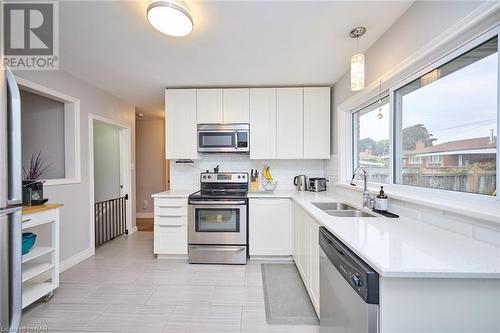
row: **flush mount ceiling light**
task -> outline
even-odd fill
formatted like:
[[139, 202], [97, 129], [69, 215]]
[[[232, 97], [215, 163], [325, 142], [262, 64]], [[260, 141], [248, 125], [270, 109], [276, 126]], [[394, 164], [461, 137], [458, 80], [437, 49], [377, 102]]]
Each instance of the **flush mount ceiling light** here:
[[147, 17], [152, 26], [161, 32], [171, 36], [175, 36], [179, 37], [188, 35], [193, 29], [193, 21], [188, 8], [182, 1], [176, 0], [155, 0], [150, 3], [147, 9]]
[[[356, 53], [351, 58], [351, 91], [358, 91], [364, 88], [365, 71], [364, 70], [364, 53]], [[357, 27], [350, 31], [349, 36], [356, 39], [357, 44], [358, 44], [358, 40], [366, 31], [366, 27]], [[356, 49], [358, 50], [358, 45]]]

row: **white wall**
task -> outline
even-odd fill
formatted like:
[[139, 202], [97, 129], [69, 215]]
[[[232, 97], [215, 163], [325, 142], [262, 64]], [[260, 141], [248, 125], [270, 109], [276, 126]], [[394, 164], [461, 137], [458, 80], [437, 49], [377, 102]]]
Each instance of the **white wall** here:
[[213, 168], [220, 164], [220, 171], [248, 172], [252, 169], [258, 170], [260, 175], [263, 168], [266, 164], [270, 166], [270, 170], [274, 180], [278, 181], [278, 185], [277, 190], [289, 190], [294, 189], [293, 180], [294, 176], [301, 174], [312, 176], [320, 177], [324, 175], [323, 160], [274, 160], [270, 161], [256, 160], [250, 160], [248, 156], [241, 156], [215, 155], [205, 154], [202, 160], [195, 160], [194, 164], [176, 164], [175, 161], [170, 161], [170, 183], [171, 189], [178, 189], [195, 190], [199, 189], [200, 173], [207, 170], [213, 171]]
[[[93, 219], [90, 215], [89, 154], [89, 113], [96, 114], [126, 124], [132, 128], [132, 134], [131, 161], [135, 164], [135, 111], [133, 106], [63, 71], [17, 71], [15, 75], [76, 98], [80, 99], [80, 138], [81, 160], [81, 183], [55, 186], [47, 186], [44, 191], [51, 202], [59, 202], [65, 205], [61, 212], [60, 241], [61, 250], [60, 257], [62, 261], [88, 250], [90, 246], [90, 230]], [[132, 190], [129, 202], [135, 202], [135, 170], [132, 170]], [[132, 205], [132, 212], [133, 222], [135, 219], [135, 205]]]
[[120, 197], [120, 186], [121, 182], [120, 177], [120, 129], [114, 126], [98, 121], [94, 121], [93, 127], [94, 135], [94, 197], [95, 203]]
[[[427, 1], [418, 1], [413, 4], [365, 53], [366, 73], [365, 81], [366, 85], [377, 84], [379, 79], [395, 68], [400, 67], [416, 54], [424, 51], [428, 45], [443, 37], [439, 35], [459, 24], [465, 20], [485, 2]], [[487, 243], [500, 247], [500, 225], [472, 218], [465, 218], [454, 213], [414, 204], [410, 201], [390, 199], [390, 210], [398, 214], [412, 218], [420, 222], [426, 223]], [[498, 25], [500, 14], [498, 12], [463, 34], [456, 40], [446, 42], [434, 52], [423, 57], [413, 65], [404, 69], [397, 80], [399, 80], [423, 67], [443, 55], [469, 40], [478, 33], [490, 27], [495, 21]], [[340, 80], [335, 83], [333, 90], [333, 112], [332, 119], [337, 123], [337, 107], [355, 95], [350, 89], [350, 74], [347, 70]], [[337, 162], [338, 145], [342, 145], [338, 137], [334, 135], [332, 144], [333, 150], [331, 160], [325, 162], [325, 173], [328, 178], [338, 181], [339, 172]], [[361, 202], [361, 192], [353, 188], [335, 187], [334, 191]], [[367, 92], [362, 91], [355, 97], [362, 96]]]
[[154, 208], [153, 201], [151, 194], [163, 191], [167, 188], [166, 179], [167, 172], [166, 168], [165, 151], [165, 119], [155, 118], [153, 119], [138, 119], [136, 123], [136, 172], [137, 194], [136, 211], [144, 216], [152, 216]]
[[22, 138], [22, 154], [23, 168], [29, 169], [29, 167], [32, 155], [41, 152], [40, 156], [48, 170], [42, 174], [42, 179], [60, 179], [65, 178], [65, 146], [64, 139], [65, 135], [64, 126], [64, 103], [26, 91], [21, 90]]

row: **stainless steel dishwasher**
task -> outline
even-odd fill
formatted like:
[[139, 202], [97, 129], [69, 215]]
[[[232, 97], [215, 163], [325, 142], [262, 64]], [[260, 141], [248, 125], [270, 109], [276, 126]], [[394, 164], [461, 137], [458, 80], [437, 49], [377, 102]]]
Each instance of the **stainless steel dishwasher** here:
[[321, 226], [319, 235], [320, 251], [320, 333], [375, 333], [379, 331], [379, 275], [375, 271], [325, 228]]

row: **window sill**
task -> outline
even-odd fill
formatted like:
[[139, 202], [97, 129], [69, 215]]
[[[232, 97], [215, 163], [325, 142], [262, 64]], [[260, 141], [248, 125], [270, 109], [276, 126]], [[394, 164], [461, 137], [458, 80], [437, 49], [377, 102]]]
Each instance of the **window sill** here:
[[[407, 189], [395, 188], [385, 183], [384, 188], [385, 193], [391, 198], [413, 204], [437, 209], [472, 218], [498, 223], [500, 224], [500, 203], [494, 197], [474, 200], [470, 199], [458, 198], [452, 195], [448, 198], [444, 198], [445, 193], [441, 194], [424, 194], [417, 190], [411, 189]], [[344, 188], [360, 192], [364, 191], [362, 186], [352, 186], [346, 183], [337, 183], [336, 187]], [[369, 185], [368, 190], [372, 193], [378, 193], [379, 189], [379, 185]]]
[[45, 180], [44, 184], [42, 185], [47, 186], [57, 186], [62, 185], [77, 184], [81, 183], [81, 179], [77, 178], [66, 178], [62, 179], [51, 179]]

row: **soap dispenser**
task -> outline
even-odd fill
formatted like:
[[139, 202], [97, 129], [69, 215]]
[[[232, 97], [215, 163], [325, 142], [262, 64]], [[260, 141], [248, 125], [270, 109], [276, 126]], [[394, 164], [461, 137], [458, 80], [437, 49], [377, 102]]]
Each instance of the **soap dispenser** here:
[[380, 187], [380, 191], [379, 193], [375, 199], [375, 209], [379, 211], [386, 212], [387, 212], [388, 208], [388, 198], [384, 191], [383, 186]]

